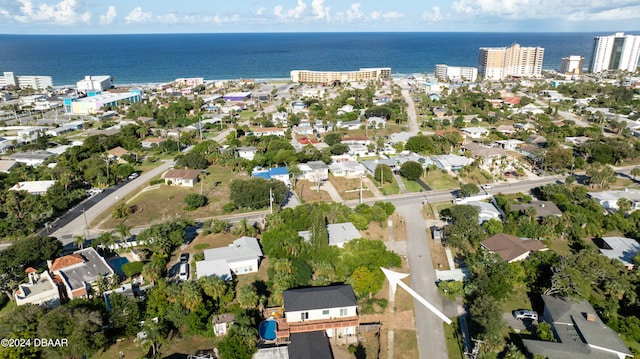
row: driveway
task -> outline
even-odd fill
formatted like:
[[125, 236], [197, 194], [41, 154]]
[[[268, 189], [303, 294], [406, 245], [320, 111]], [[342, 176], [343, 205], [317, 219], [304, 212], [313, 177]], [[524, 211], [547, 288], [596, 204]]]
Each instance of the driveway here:
[[[443, 300], [439, 295], [435, 284], [436, 278], [432, 263], [426, 231], [426, 225], [422, 213], [421, 204], [417, 200], [416, 203], [397, 207], [398, 213], [405, 219], [407, 230], [407, 254], [410, 266], [410, 287], [439, 310], [443, 310]], [[444, 333], [443, 322], [433, 313], [417, 301], [414, 301], [415, 308], [416, 328], [420, 358], [448, 358], [448, 353]]]

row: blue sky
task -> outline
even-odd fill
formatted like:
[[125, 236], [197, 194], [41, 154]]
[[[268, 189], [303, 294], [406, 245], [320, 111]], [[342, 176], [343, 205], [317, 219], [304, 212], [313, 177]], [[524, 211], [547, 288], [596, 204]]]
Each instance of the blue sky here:
[[438, 32], [461, 31], [510, 32], [593, 32], [640, 31], [640, 0], [393, 0], [364, 0], [360, 1], [342, 0], [143, 0], [136, 1], [114, 0], [0, 0], [0, 34], [113, 34], [122, 33], [275, 32], [394, 31], [427, 31]]

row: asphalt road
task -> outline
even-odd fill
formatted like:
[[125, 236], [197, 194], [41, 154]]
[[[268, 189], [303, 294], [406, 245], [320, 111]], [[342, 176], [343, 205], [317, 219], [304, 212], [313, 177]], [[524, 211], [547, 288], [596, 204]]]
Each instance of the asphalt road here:
[[[397, 207], [398, 212], [405, 219], [407, 230], [407, 250], [410, 267], [410, 287], [442, 312], [442, 299], [439, 295], [435, 284], [436, 278], [432, 263], [426, 231], [426, 223], [422, 214], [422, 205], [417, 202], [413, 204]], [[418, 301], [414, 300], [416, 331], [420, 358], [424, 359], [431, 358], [447, 358], [448, 354], [442, 321], [437, 316]]]

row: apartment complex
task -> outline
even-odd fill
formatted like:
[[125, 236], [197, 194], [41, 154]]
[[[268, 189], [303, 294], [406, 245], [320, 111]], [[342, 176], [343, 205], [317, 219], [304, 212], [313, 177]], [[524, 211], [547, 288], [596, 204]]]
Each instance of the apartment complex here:
[[458, 80], [471, 81], [476, 81], [478, 73], [478, 69], [474, 67], [469, 67], [449, 66], [445, 64], [437, 64], [435, 67], [435, 74], [437, 78], [445, 80], [449, 80], [454, 81]]
[[613, 35], [605, 36], [598, 36], [594, 38], [594, 42], [589, 70], [593, 73], [597, 73], [608, 70], [624, 70], [632, 72], [636, 70], [640, 56], [640, 36], [632, 35], [626, 35], [622, 32]]
[[51, 76], [17, 76], [12, 72], [4, 72], [2, 76], [0, 76], [0, 88], [7, 86], [16, 86], [22, 88], [22, 89], [31, 87], [30, 88], [38, 90], [41, 89], [45, 89], [53, 86], [53, 84]]
[[303, 83], [330, 83], [338, 81], [343, 82], [365, 82], [391, 79], [391, 68], [362, 68], [357, 71], [321, 71], [299, 70], [294, 70], [290, 72], [290, 77], [292, 82]]
[[100, 76], [87, 76], [82, 80], [77, 82], [77, 88], [79, 92], [85, 93], [98, 91], [98, 92], [107, 90], [113, 87], [113, 78], [108, 75], [102, 75]]
[[484, 79], [493, 80], [497, 80], [509, 77], [528, 77], [541, 76], [544, 53], [544, 48], [538, 47], [522, 47], [518, 44], [514, 44], [510, 47], [486, 48], [480, 48], [478, 71]]
[[582, 70], [584, 58], [580, 56], [576, 55], [565, 57], [561, 59], [561, 63], [560, 67], [559, 72], [563, 74], [581, 74]]

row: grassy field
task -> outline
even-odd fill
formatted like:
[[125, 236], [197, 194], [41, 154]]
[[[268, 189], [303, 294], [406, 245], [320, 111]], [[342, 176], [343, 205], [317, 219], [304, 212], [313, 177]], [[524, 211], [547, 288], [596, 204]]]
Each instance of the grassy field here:
[[402, 177], [401, 177], [404, 184], [408, 192], [423, 192], [424, 190], [424, 188], [417, 183], [418, 182], [408, 180]]
[[[341, 177], [336, 177], [330, 174], [329, 180], [333, 185], [343, 200], [354, 200], [359, 198], [359, 191], [361, 180], [357, 178], [354, 179]], [[373, 197], [373, 194], [368, 190], [363, 190], [362, 192], [363, 198], [368, 198]], [[363, 189], [367, 186], [363, 184]]]
[[394, 330], [394, 359], [410, 359], [419, 358], [419, 353], [417, 343], [417, 339], [416, 332], [412, 330]]
[[458, 188], [459, 184], [456, 180], [447, 173], [444, 173], [440, 171], [433, 171], [426, 176], [421, 179], [433, 190], [450, 189]]
[[[204, 218], [222, 214], [222, 206], [228, 202], [229, 194], [228, 185], [233, 179], [242, 178], [247, 178], [247, 174], [235, 172], [221, 166], [215, 165], [208, 168], [205, 174], [201, 174], [201, 181], [193, 187], [167, 186], [163, 184], [159, 188], [137, 193], [131, 197], [124, 199], [128, 206], [135, 206], [135, 211], [123, 221], [130, 226], [138, 226], [165, 221], [171, 218], [186, 216], [193, 218]], [[184, 199], [188, 193], [201, 193], [209, 199], [209, 204], [194, 211], [186, 211]], [[110, 217], [113, 207], [95, 220], [91, 225], [101, 224], [101, 229], [109, 229], [114, 228], [124, 220]]]
[[450, 325], [443, 324], [449, 359], [464, 359], [464, 354], [462, 338], [457, 321], [455, 321]]
[[[161, 358], [186, 358], [188, 355], [193, 354], [198, 350], [212, 350], [215, 346], [215, 339], [189, 335], [182, 336], [178, 334], [167, 339], [166, 342], [160, 345], [159, 350]], [[107, 359], [124, 357], [125, 358], [142, 358], [146, 353], [146, 347], [142, 345], [138, 342], [131, 339], [116, 343], [103, 352], [99, 352], [92, 356], [93, 359]], [[120, 356], [121, 352], [125, 356]]]
[[460, 180], [465, 183], [471, 183], [479, 185], [484, 184], [492, 183], [492, 179], [487, 179], [481, 172], [479, 168], [473, 168], [470, 172], [465, 174], [465, 176], [460, 177]]

